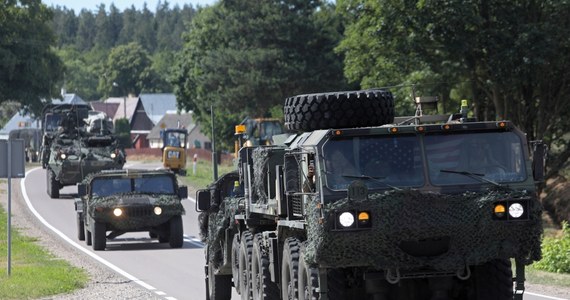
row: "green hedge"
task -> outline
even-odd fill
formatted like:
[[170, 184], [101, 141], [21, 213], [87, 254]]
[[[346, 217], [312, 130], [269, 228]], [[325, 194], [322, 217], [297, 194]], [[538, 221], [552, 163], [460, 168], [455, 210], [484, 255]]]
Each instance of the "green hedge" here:
[[562, 231], [562, 237], [544, 237], [542, 244], [542, 250], [543, 258], [534, 264], [535, 268], [546, 271], [560, 273], [570, 273], [570, 229], [567, 222], [563, 222]]

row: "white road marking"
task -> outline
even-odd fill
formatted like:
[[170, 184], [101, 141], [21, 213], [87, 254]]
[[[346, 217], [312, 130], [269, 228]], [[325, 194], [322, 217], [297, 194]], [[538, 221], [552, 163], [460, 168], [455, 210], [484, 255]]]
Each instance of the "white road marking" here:
[[161, 296], [165, 296], [167, 294], [165, 292], [159, 291], [155, 291], [156, 294]]
[[[28, 174], [40, 168], [38, 167], [30, 170], [26, 172], [26, 176], [20, 182], [21, 187], [21, 191], [27, 205], [31, 212], [35, 215], [38, 220], [68, 243], [74, 247], [88, 255], [94, 259], [110, 268], [121, 275], [145, 288], [152, 291], [157, 289], [114, 265], [108, 261], [97, 255], [93, 252], [88, 250], [72, 240], [63, 233], [54, 227], [45, 220], [35, 209], [31, 203], [27, 194], [25, 187], [25, 182]], [[176, 299], [171, 297], [167, 297], [167, 299]]]
[[524, 294], [527, 294], [531, 295], [548, 299], [557, 300], [568, 300], [568, 298], [561, 298], [539, 294], [526, 291], [525, 292]]

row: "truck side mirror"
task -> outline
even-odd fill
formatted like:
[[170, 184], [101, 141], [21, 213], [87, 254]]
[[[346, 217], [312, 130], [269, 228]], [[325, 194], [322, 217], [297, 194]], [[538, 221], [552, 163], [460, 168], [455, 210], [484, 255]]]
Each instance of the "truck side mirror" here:
[[206, 189], [201, 189], [203, 190], [198, 190], [196, 193], [196, 211], [199, 212], [207, 211], [210, 207], [210, 200], [211, 198], [210, 194], [210, 190]]
[[188, 197], [188, 190], [187, 186], [180, 186], [178, 190], [178, 195], [180, 199], [187, 199]]
[[541, 139], [537, 141], [532, 141], [530, 142], [532, 149], [532, 159], [533, 159], [532, 163], [533, 177], [535, 181], [542, 182], [545, 180], [545, 162], [547, 154], [547, 147]]
[[83, 196], [87, 195], [87, 185], [82, 183], [77, 185], [78, 189], [78, 195], [79, 197], [83, 197]]

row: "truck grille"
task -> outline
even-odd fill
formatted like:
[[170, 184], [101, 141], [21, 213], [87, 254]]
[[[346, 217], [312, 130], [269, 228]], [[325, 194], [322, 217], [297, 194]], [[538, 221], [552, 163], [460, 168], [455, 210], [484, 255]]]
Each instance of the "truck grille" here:
[[153, 211], [153, 207], [147, 206], [143, 207], [127, 207], [123, 208], [126, 216], [131, 217], [146, 217], [154, 215]]

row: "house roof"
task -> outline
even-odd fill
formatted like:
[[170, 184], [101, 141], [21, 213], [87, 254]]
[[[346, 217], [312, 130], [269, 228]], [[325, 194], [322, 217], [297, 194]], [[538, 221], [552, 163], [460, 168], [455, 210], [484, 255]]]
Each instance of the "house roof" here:
[[192, 115], [191, 113], [175, 114], [167, 113], [159, 120], [150, 132], [147, 137], [147, 139], [160, 139], [160, 130], [168, 128], [179, 128], [179, 126], [188, 129], [188, 133], [196, 126], [193, 122]]
[[128, 97], [112, 97], [107, 99], [104, 103], [113, 103], [118, 104], [118, 106], [113, 117], [113, 121], [120, 119], [125, 118], [125, 103], [126, 105], [126, 118], [131, 122], [137, 106], [139, 98], [130, 96]]
[[93, 110], [98, 111], [104, 112], [109, 118], [113, 119], [118, 109], [119, 105], [119, 103], [112, 103], [100, 101], [92, 101], [90, 103]]
[[77, 104], [86, 105], [87, 103], [82, 98], [75, 94], [64, 94], [63, 97], [63, 99], [52, 99], [52, 103], [55, 104]]
[[139, 96], [144, 108], [147, 115], [152, 122], [156, 125], [168, 111], [176, 111], [176, 98], [174, 94], [168, 93], [159, 93], [155, 94], [140, 94]]

